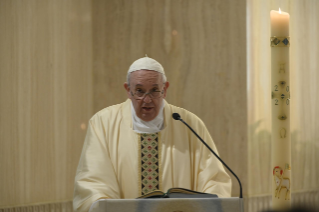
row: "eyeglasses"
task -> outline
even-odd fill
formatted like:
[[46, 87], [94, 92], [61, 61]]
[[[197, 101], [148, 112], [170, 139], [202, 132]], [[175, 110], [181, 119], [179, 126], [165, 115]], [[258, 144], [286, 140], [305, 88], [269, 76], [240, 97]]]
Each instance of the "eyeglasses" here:
[[135, 97], [137, 99], [143, 99], [147, 96], [145, 95], [149, 95], [150, 98], [155, 99], [162, 97], [163, 93], [164, 93], [164, 89], [161, 91], [157, 90], [153, 90], [149, 92], [146, 93], [146, 92], [140, 89], [139, 89], [134, 92], [134, 94], [131, 90], [131, 95]]

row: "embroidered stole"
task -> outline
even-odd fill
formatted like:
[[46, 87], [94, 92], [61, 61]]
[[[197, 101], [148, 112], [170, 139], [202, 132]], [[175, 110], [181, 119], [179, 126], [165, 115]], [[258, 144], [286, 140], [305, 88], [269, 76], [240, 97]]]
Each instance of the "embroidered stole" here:
[[141, 169], [140, 175], [141, 179], [140, 188], [140, 195], [143, 195], [155, 190], [160, 190], [159, 169], [159, 133], [154, 133], [150, 134], [142, 133], [144, 134], [139, 134], [141, 135], [140, 164], [140, 171]]

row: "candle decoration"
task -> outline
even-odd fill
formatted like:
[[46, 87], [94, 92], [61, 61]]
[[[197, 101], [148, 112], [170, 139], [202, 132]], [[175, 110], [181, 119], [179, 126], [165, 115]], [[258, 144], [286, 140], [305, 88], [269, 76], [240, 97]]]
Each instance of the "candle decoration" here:
[[272, 206], [274, 210], [283, 210], [289, 208], [291, 205], [291, 149], [290, 126], [290, 87], [289, 76], [290, 72], [289, 65], [289, 49], [290, 45], [289, 28], [289, 14], [284, 12], [271, 10], [270, 14], [271, 22], [271, 35], [270, 39], [271, 53], [271, 94], [272, 102], [271, 100], [272, 122], [272, 142], [271, 140], [272, 148], [272, 176], [273, 180], [272, 187]]

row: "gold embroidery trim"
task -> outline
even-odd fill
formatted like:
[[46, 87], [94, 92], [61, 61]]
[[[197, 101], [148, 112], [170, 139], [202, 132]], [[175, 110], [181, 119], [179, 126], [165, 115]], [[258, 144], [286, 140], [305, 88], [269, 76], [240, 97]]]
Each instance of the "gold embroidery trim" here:
[[160, 132], [158, 132], [158, 163], [159, 169], [158, 167], [159, 171], [159, 188], [162, 192], [163, 191], [162, 176], [163, 176], [162, 171], [162, 154], [161, 156], [162, 150], [162, 146], [161, 137], [162, 137]]
[[141, 176], [140, 174], [141, 180], [141, 195], [143, 195], [150, 192], [150, 191], [159, 190], [160, 188], [160, 180], [159, 153], [159, 133], [142, 133], [140, 138], [141, 160], [140, 159], [141, 167]]
[[138, 152], [138, 162], [139, 160], [138, 165], [138, 194], [139, 192], [138, 196], [141, 196], [142, 195], [141, 186], [142, 185], [141, 178], [141, 159], [142, 161], [141, 156], [141, 139], [142, 135], [140, 133], [138, 134], [137, 135]]

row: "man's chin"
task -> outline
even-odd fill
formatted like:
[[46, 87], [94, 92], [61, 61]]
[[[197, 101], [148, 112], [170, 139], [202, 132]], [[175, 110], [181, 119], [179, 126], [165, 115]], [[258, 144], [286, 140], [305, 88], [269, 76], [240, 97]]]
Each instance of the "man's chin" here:
[[149, 113], [143, 113], [141, 117], [139, 117], [140, 119], [147, 122], [151, 121], [155, 119], [156, 115]]

